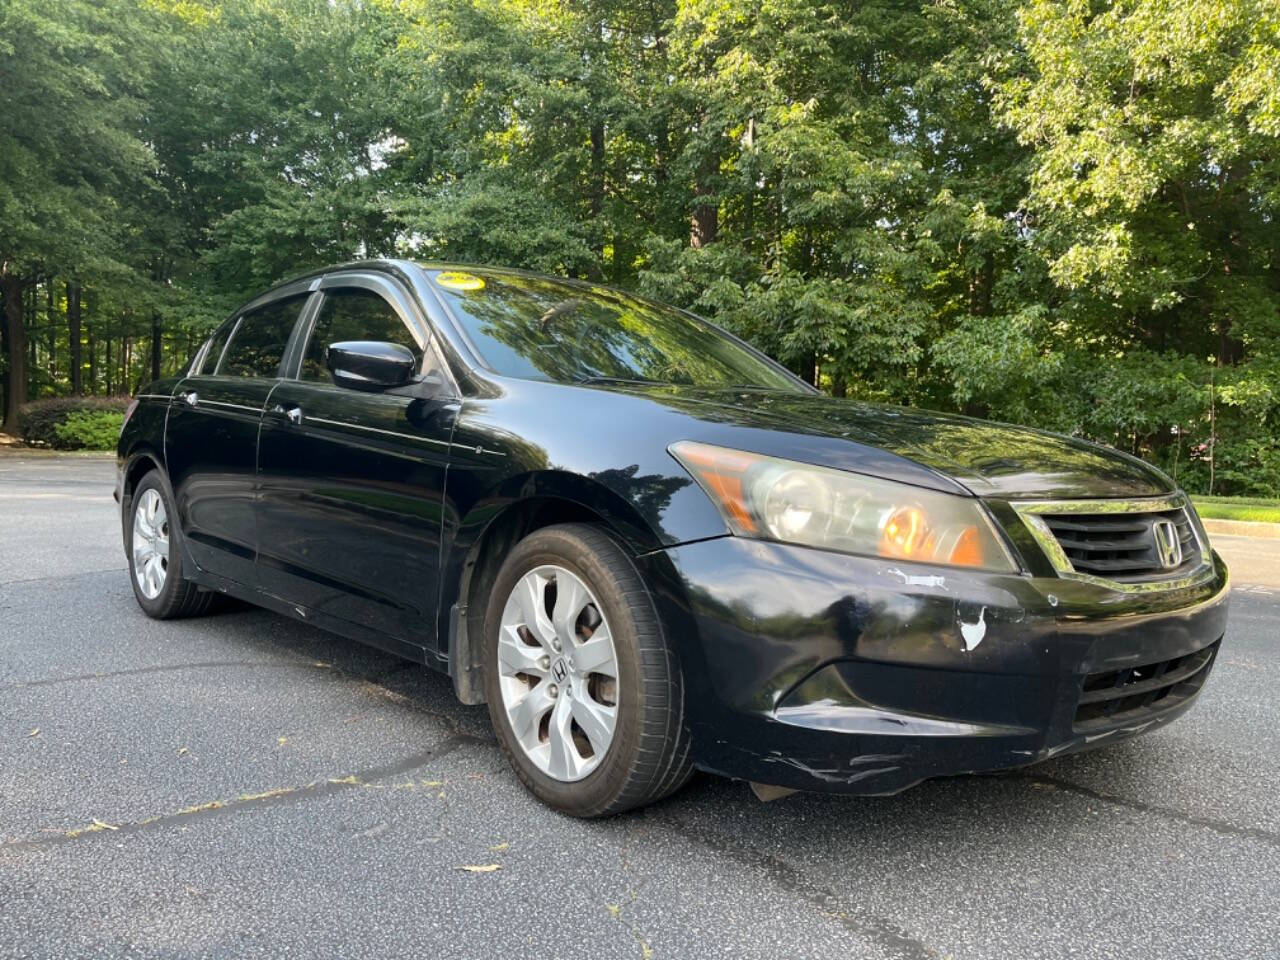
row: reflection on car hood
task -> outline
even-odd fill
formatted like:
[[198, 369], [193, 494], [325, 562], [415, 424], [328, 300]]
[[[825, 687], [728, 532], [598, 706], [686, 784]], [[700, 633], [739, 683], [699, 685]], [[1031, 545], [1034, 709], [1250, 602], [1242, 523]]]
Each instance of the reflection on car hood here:
[[[1028, 499], [1110, 498], [1159, 495], [1173, 489], [1165, 476], [1138, 459], [1094, 443], [1029, 428], [978, 420], [966, 417], [827, 397], [748, 389], [668, 387], [626, 389], [698, 418], [748, 427], [785, 431], [797, 436], [834, 438], [884, 450], [952, 478], [976, 495]], [[842, 457], [837, 466], [859, 469]], [[882, 472], [872, 466], [867, 472]]]

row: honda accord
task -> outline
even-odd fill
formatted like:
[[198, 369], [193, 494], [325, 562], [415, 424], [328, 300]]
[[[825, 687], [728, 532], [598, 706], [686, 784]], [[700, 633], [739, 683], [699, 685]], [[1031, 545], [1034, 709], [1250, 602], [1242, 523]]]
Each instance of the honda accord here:
[[1078, 439], [956, 416], [828, 398], [731, 334], [689, 313], [602, 286], [488, 267], [370, 261], [324, 270], [282, 284], [242, 306], [205, 341], [184, 374], [145, 386], [132, 404], [119, 441], [117, 491], [131, 585], [145, 614], [160, 619], [196, 615], [225, 593], [446, 672], [463, 703], [486, 703], [499, 742], [519, 778], [539, 799], [574, 816], [604, 816], [651, 802], [680, 788], [695, 768], [748, 781], [765, 797], [796, 789], [886, 795], [939, 775], [1013, 768], [1152, 731], [1188, 710], [1207, 679], [1227, 623], [1227, 575], [1187, 497], [1161, 471], [1123, 453]]

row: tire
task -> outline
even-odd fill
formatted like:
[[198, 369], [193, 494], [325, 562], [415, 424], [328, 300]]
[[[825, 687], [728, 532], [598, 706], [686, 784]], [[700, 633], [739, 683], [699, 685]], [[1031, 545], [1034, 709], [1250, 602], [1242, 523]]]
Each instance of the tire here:
[[[184, 578], [181, 535], [178, 524], [168, 522], [175, 514], [172, 501], [159, 473], [153, 470], [145, 475], [134, 489], [124, 527], [124, 534], [130, 581], [139, 606], [151, 618], [165, 620], [199, 615], [208, 611], [215, 594], [199, 589], [195, 583]], [[152, 530], [156, 537], [148, 536]]]
[[[627, 553], [604, 530], [585, 524], [563, 524], [537, 530], [515, 546], [496, 575], [484, 615], [484, 682], [491, 720], [504, 753], [524, 785], [543, 802], [566, 814], [586, 818], [612, 815], [655, 801], [681, 787], [691, 774], [688, 736], [683, 726], [683, 686], [677, 658], [666, 641], [649, 592]], [[606, 660], [605, 640], [611, 644], [612, 661]]]

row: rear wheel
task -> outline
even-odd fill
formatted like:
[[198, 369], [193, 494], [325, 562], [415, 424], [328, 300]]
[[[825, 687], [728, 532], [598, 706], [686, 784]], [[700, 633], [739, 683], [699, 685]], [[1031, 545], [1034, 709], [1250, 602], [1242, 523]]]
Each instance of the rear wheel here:
[[126, 523], [126, 539], [130, 578], [137, 601], [147, 615], [158, 620], [197, 615], [206, 612], [212, 600], [213, 594], [198, 589], [196, 585], [183, 577], [179, 529], [174, 521], [173, 507], [158, 472], [152, 471], [144, 476], [134, 490]]
[[544, 802], [566, 813], [586, 817], [614, 814], [655, 800], [684, 784], [691, 771], [683, 722], [683, 690], [678, 664], [664, 637], [648, 591], [626, 552], [602, 530], [588, 525], [566, 524], [537, 530], [514, 548], [496, 577], [485, 615], [485, 684], [491, 718], [502, 747], [523, 783]]

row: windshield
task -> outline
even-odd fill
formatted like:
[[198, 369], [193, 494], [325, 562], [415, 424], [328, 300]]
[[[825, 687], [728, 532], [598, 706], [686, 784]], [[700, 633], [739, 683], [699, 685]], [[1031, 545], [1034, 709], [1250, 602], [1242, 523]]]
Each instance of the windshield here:
[[677, 310], [628, 297], [615, 291], [541, 278], [483, 272], [431, 271], [432, 277], [487, 367], [504, 376], [567, 383], [611, 382], [615, 381], [710, 386], [750, 386], [804, 392], [798, 381], [710, 325]]

